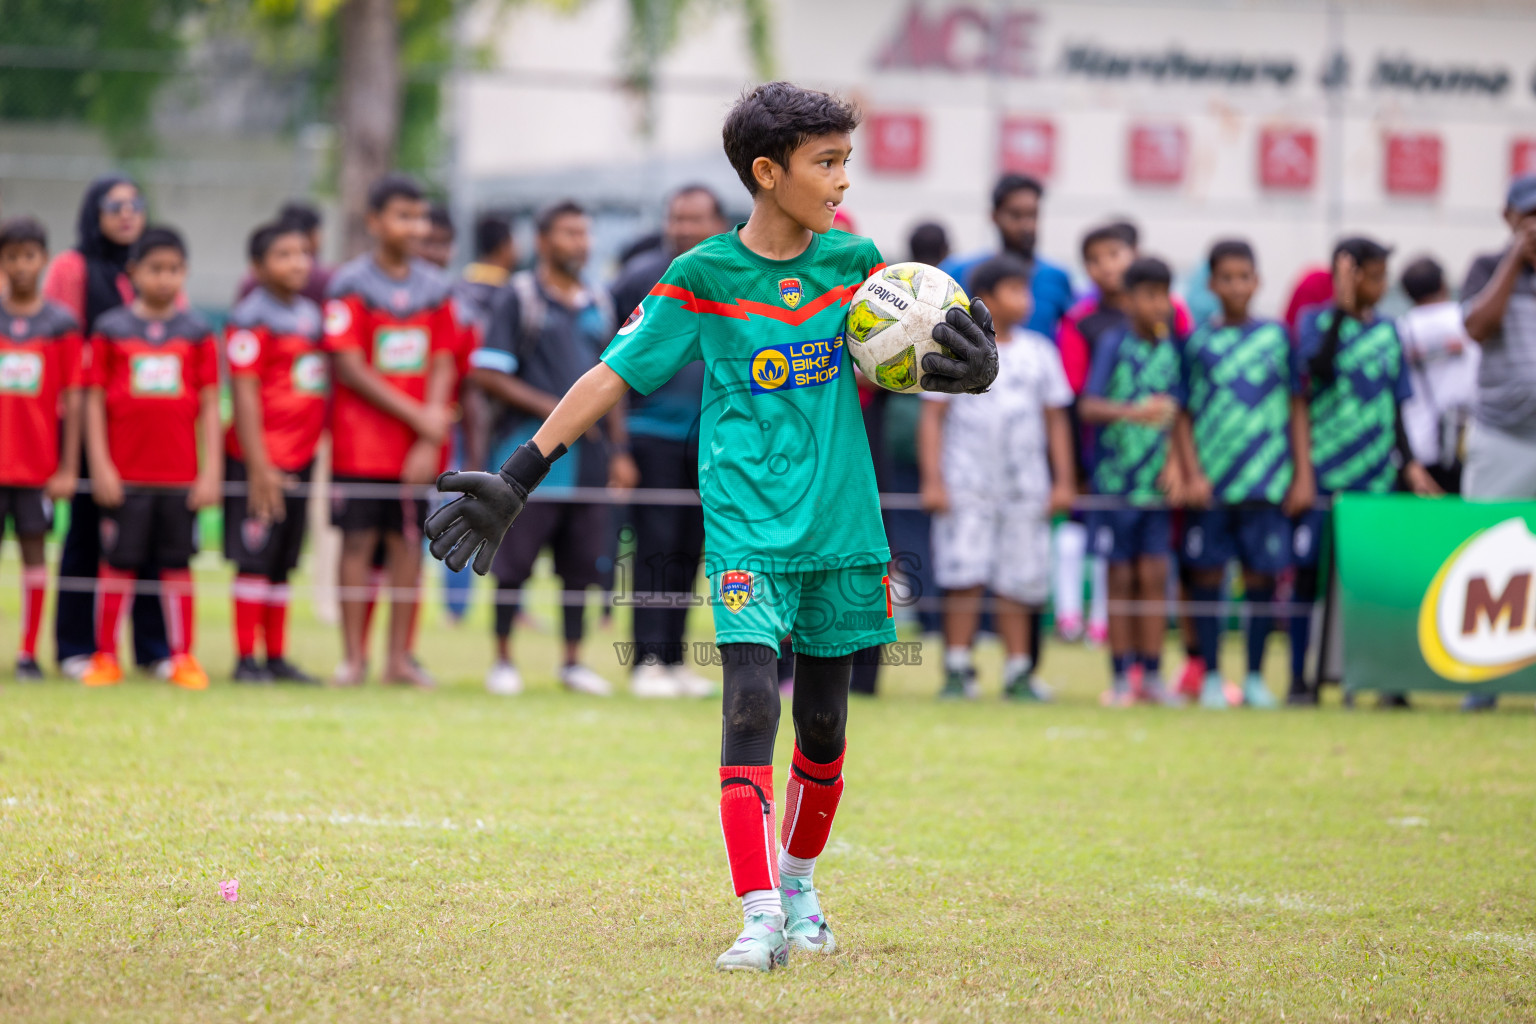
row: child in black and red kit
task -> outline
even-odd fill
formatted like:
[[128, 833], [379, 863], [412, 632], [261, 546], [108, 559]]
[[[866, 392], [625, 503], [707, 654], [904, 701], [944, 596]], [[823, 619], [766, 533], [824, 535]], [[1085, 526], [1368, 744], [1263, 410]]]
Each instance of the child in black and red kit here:
[[86, 439], [94, 499], [102, 510], [97, 650], [81, 682], [88, 686], [113, 686], [121, 680], [116, 644], [123, 605], [147, 563], [159, 564], [159, 587], [172, 654], [171, 684], [186, 689], [205, 690], [209, 679], [193, 655], [193, 590], [189, 566], [194, 550], [196, 511], [217, 504], [222, 487], [222, 461], [217, 455], [221, 441], [216, 344], [209, 326], [197, 315], [176, 308], [187, 274], [186, 248], [179, 234], [167, 228], [151, 227], [134, 243], [126, 269], [137, 294], [133, 303], [103, 313], [93, 325], [87, 374]]
[[[329, 358], [324, 351], [321, 307], [301, 294], [314, 265], [302, 227], [281, 222], [260, 227], [249, 237], [248, 252], [257, 286], [233, 309], [226, 331], [226, 354], [230, 370], [234, 418], [225, 438], [226, 479], [246, 487], [231, 487], [224, 501], [224, 551], [238, 569], [232, 593], [237, 660], [232, 679], [237, 683], [292, 682], [311, 685], [319, 682], [284, 658], [289, 573], [297, 566], [305, 533], [306, 497], [291, 490], [292, 485], [309, 482], [316, 448], [325, 424], [329, 386]], [[258, 634], [264, 643], [265, 663], [256, 661]]]
[[8, 298], [0, 299], [0, 461], [0, 538], [9, 518], [18, 540], [22, 558], [23, 618], [21, 641], [16, 661], [16, 678], [39, 681], [43, 675], [35, 657], [47, 585], [44, 542], [51, 523], [52, 502], [71, 498], [77, 486], [80, 439], [79, 395], [82, 339], [76, 318], [61, 306], [44, 299], [38, 286], [48, 259], [46, 232], [33, 218], [17, 218], [0, 224], [0, 271], [8, 286]]

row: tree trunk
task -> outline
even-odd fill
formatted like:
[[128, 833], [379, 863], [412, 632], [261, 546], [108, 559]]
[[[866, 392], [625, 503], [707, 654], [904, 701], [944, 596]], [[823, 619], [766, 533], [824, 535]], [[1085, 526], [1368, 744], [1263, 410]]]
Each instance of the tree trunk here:
[[347, 0], [339, 13], [341, 76], [338, 99], [338, 122], [340, 138], [340, 197], [343, 220], [344, 253], [348, 258], [368, 248], [366, 195], [370, 186], [393, 166], [399, 128], [401, 87], [396, 0]]

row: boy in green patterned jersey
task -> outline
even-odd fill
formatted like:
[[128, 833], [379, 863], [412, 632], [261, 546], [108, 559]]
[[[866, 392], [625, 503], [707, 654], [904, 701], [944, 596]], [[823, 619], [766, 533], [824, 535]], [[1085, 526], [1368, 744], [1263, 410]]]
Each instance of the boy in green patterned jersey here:
[[[619, 330], [600, 362], [571, 388], [536, 433], [495, 474], [448, 473], [438, 489], [464, 493], [427, 523], [433, 554], [455, 569], [471, 561], [483, 574], [500, 539], [552, 462], [632, 388], [648, 395], [689, 362], [703, 359], [706, 371], [699, 428], [699, 488], [705, 514], [706, 562], [724, 681], [720, 815], [734, 888], [743, 903], [744, 930], [715, 964], [720, 969], [766, 970], [785, 964], [789, 949], [828, 953], [837, 947], [811, 879], [841, 796], [847, 699], [853, 651], [895, 640], [885, 565], [889, 557], [852, 366], [842, 343], [846, 306], [863, 281], [885, 265], [872, 241], [831, 228], [849, 181], [845, 168], [859, 114], [841, 99], [776, 81], [750, 91], [728, 114], [723, 133], [726, 154], [754, 199], [750, 220], [681, 254]], [[932, 335], [954, 354], [923, 357], [921, 386], [955, 393], [985, 391], [997, 374], [997, 350], [985, 306], [951, 309]], [[796, 739], [779, 850], [775, 853], [772, 755], [779, 717], [778, 644], [788, 634], [797, 654], [792, 714]]]
[[[1128, 671], [1135, 662], [1141, 665], [1144, 691], [1151, 700], [1169, 702], [1161, 677], [1161, 655], [1167, 620], [1165, 604], [1172, 525], [1167, 503], [1182, 500], [1184, 467], [1170, 443], [1170, 431], [1185, 400], [1178, 341], [1172, 334], [1171, 270], [1160, 259], [1139, 258], [1124, 272], [1122, 293], [1128, 325], [1106, 333], [1096, 348], [1079, 409], [1082, 421], [1099, 426], [1091, 471], [1094, 493], [1123, 499], [1125, 505], [1092, 513], [1089, 528], [1095, 553], [1109, 562], [1110, 644], [1114, 676], [1108, 702], [1124, 707], [1133, 701]], [[1131, 601], [1141, 606], [1136, 613], [1114, 610]]]
[[[1218, 663], [1220, 632], [1218, 615], [1209, 607], [1218, 603], [1226, 565], [1236, 559], [1243, 569], [1245, 597], [1260, 609], [1274, 600], [1275, 575], [1291, 563], [1291, 516], [1308, 510], [1314, 498], [1306, 404], [1300, 393], [1292, 346], [1284, 325], [1250, 316], [1249, 306], [1259, 284], [1254, 253], [1245, 241], [1225, 240], [1214, 245], [1209, 255], [1210, 287], [1222, 305], [1220, 314], [1194, 332], [1184, 348], [1184, 371], [1188, 402], [1175, 432], [1189, 470], [1186, 498], [1192, 507], [1187, 517], [1181, 554], [1191, 572], [1190, 598], [1206, 607], [1194, 617], [1200, 652], [1207, 669], [1199, 699], [1204, 708], [1226, 708], [1228, 703]], [[1274, 622], [1267, 610], [1254, 610], [1250, 616], [1243, 701], [1247, 706], [1271, 708], [1277, 703], [1265, 687], [1261, 671], [1264, 648]]]
[[[1297, 324], [1297, 355], [1302, 391], [1307, 399], [1313, 470], [1318, 494], [1329, 496], [1343, 492], [1387, 493], [1400, 485], [1423, 496], [1442, 493], [1422, 465], [1413, 460], [1399, 407], [1412, 393], [1394, 321], [1377, 317], [1375, 307], [1386, 291], [1389, 248], [1366, 237], [1349, 237], [1338, 243], [1333, 254], [1334, 302], [1304, 310]], [[1293, 556], [1296, 569], [1296, 601], [1314, 602], [1319, 591], [1319, 551], [1328, 523], [1327, 513], [1313, 508], [1298, 515], [1293, 529]], [[1292, 677], [1289, 703], [1315, 703], [1316, 695], [1304, 683], [1304, 663], [1310, 639], [1310, 615], [1297, 615], [1291, 619]]]

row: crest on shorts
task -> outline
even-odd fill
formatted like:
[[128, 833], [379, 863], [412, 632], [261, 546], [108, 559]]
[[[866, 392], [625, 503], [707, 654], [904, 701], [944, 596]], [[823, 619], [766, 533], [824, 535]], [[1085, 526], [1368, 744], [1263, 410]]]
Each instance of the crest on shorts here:
[[740, 570], [727, 570], [721, 574], [719, 584], [721, 602], [733, 613], [738, 613], [752, 598], [754, 577], [750, 571]]
[[803, 290], [801, 282], [798, 278], [792, 277], [779, 280], [779, 290], [782, 300], [789, 309], [797, 308], [803, 298]]
[[111, 552], [115, 547], [119, 533], [117, 520], [110, 518], [102, 517], [99, 526], [101, 548], [107, 552]]
[[248, 552], [259, 553], [266, 547], [270, 534], [270, 525], [257, 518], [245, 518], [241, 524], [241, 532], [243, 544]]

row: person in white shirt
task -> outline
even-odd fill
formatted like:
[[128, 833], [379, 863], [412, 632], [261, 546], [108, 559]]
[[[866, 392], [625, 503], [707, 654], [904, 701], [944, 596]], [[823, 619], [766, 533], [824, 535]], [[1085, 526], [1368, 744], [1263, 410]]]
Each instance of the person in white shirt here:
[[1031, 612], [1045, 604], [1050, 583], [1050, 516], [1069, 507], [1076, 492], [1067, 408], [1074, 398], [1052, 341], [1023, 327], [1031, 312], [1030, 267], [1014, 256], [1002, 255], [980, 264], [971, 274], [971, 291], [993, 314], [998, 344], [999, 376], [988, 391], [978, 395], [925, 393], [918, 438], [922, 502], [933, 515], [932, 536], [936, 582], [945, 592], [944, 630], [946, 643], [944, 697], [976, 697], [977, 689], [971, 653], [986, 590], [996, 598], [994, 619], [1005, 646], [1004, 696], [1016, 700], [1046, 700], [1049, 694], [1034, 675], [1030, 630]]
[[1414, 456], [1447, 493], [1459, 494], [1462, 470], [1461, 445], [1476, 402], [1477, 380], [1481, 352], [1466, 333], [1460, 305], [1450, 297], [1442, 267], [1431, 257], [1422, 257], [1407, 265], [1401, 276], [1401, 287], [1415, 305], [1401, 316], [1396, 325], [1410, 375], [1413, 396], [1402, 404], [1403, 426]]

